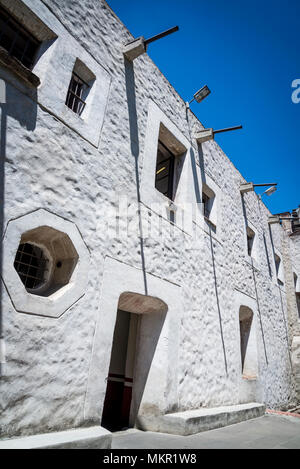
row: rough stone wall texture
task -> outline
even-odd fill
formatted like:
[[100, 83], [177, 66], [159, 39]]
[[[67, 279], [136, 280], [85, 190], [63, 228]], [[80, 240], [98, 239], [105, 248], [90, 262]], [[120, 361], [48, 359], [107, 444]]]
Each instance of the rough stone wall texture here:
[[[5, 289], [2, 297], [3, 329], [7, 350], [7, 361], [1, 381], [1, 435], [6, 436], [51, 431], [88, 424], [84, 415], [84, 404], [93, 340], [99, 309], [104, 260], [107, 255], [141, 269], [144, 258], [147, 272], [180, 285], [183, 291], [184, 306], [181, 319], [179, 357], [179, 396], [177, 410], [234, 404], [249, 399], [250, 394], [245, 387], [254, 390], [253, 398], [275, 408], [285, 405], [293, 399], [293, 389], [287, 327], [285, 289], [279, 289], [275, 281], [273, 248], [281, 252], [282, 229], [273, 226], [271, 240], [267, 220], [269, 212], [252, 193], [244, 195], [244, 210], [239, 188], [244, 179], [215, 142], [204, 143], [201, 150], [192, 142], [198, 166], [214, 180], [221, 190], [221, 215], [216, 236], [211, 237], [196, 225], [196, 237], [192, 238], [175, 226], [174, 232], [159, 242], [150, 238], [144, 240], [142, 254], [139, 235], [107, 237], [107, 230], [115, 221], [108, 217], [109, 210], [117, 207], [117, 195], [125, 194], [134, 203], [137, 199], [137, 175], [141, 176], [149, 99], [153, 100], [189, 141], [191, 132], [201, 125], [191, 112], [187, 122], [184, 102], [146, 54], [134, 61], [135, 102], [132, 93], [132, 71], [124, 63], [122, 48], [132, 37], [103, 0], [68, 1], [48, 0], [37, 2], [26, 0], [27, 4], [37, 11], [46, 5], [64, 27], [78, 42], [111, 75], [111, 84], [99, 148], [94, 147], [36, 101], [39, 96], [26, 95], [13, 76], [0, 69], [1, 76], [6, 76], [8, 93], [7, 116], [2, 118], [2, 130], [6, 135], [5, 186], [5, 222], [39, 208], [45, 208], [75, 223], [91, 253], [89, 280], [85, 296], [57, 320], [16, 313]], [[237, 291], [254, 300], [257, 307], [256, 321], [259, 373], [256, 383], [243, 383], [240, 374], [238, 319], [235, 300]], [[257, 230], [259, 241], [259, 259], [254, 267], [246, 254], [244, 211]], [[142, 204], [141, 215], [143, 220], [156, 214]], [[162, 217], [162, 230], [167, 233], [171, 224]], [[133, 124], [139, 138], [133, 142]], [[137, 223], [137, 216], [133, 215], [130, 222]]]
[[295, 292], [294, 274], [296, 274], [298, 278], [297, 286], [296, 287], [299, 293], [300, 263], [300, 234], [296, 233], [289, 236], [283, 244], [286, 269], [286, 278], [288, 279], [286, 292], [287, 296], [287, 300], [289, 324], [290, 335], [292, 343], [292, 365], [296, 391], [296, 398], [299, 405], [300, 400], [300, 309], [299, 298], [296, 297]]

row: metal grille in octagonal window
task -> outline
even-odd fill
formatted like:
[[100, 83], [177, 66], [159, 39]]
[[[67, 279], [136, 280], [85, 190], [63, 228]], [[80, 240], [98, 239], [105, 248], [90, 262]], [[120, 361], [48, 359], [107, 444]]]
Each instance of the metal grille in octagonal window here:
[[22, 282], [27, 290], [37, 289], [42, 286], [45, 282], [45, 276], [48, 269], [47, 265], [49, 261], [45, 256], [43, 250], [37, 246], [29, 243], [24, 243], [19, 245], [18, 250], [15, 257], [14, 266], [19, 275]]

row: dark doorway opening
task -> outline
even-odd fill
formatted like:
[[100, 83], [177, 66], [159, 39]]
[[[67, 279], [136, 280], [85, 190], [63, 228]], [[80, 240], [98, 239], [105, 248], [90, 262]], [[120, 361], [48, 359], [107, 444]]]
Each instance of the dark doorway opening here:
[[139, 316], [136, 314], [118, 310], [114, 333], [113, 342], [109, 372], [107, 379], [107, 386], [101, 425], [110, 431], [114, 432], [129, 428], [130, 424], [130, 416], [135, 359], [136, 352], [137, 330]]

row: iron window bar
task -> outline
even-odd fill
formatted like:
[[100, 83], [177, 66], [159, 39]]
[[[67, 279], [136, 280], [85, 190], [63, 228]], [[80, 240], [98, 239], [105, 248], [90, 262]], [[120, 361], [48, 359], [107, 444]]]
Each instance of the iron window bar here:
[[82, 79], [77, 73], [73, 71], [72, 76], [69, 87], [65, 104], [74, 112], [80, 116], [85, 108], [86, 103], [82, 97], [84, 89], [90, 88], [89, 84]]
[[37, 51], [41, 43], [25, 28], [7, 12], [2, 8], [0, 6], [0, 46], [4, 48], [9, 54], [21, 62], [25, 66], [30, 69], [33, 67]]
[[42, 285], [45, 280], [45, 274], [48, 270], [46, 266], [49, 261], [45, 258], [42, 250], [36, 246], [29, 243], [24, 243], [19, 245], [15, 259], [14, 266], [22, 281], [26, 289], [33, 289], [37, 288]]

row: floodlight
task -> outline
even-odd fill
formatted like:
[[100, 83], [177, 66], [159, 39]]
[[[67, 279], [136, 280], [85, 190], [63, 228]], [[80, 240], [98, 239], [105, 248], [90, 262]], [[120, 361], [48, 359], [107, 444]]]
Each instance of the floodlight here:
[[186, 107], [189, 108], [191, 103], [195, 100], [195, 101], [199, 103], [205, 99], [211, 92], [207, 85], [204, 85], [200, 90], [195, 93], [193, 99], [189, 102], [186, 103]]
[[199, 103], [207, 97], [211, 92], [207, 85], [206, 85], [200, 89], [197, 93], [195, 93], [193, 100], [195, 100]]
[[273, 194], [275, 191], [276, 193], [277, 187], [275, 186], [273, 186], [271, 187], [265, 191], [262, 195], [265, 194], [269, 196]]

